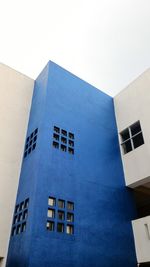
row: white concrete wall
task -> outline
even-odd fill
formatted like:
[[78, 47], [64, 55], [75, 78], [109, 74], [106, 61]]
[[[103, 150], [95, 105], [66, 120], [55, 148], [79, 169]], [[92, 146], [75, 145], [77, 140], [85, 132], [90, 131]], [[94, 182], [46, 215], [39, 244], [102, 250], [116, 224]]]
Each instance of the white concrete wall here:
[[150, 216], [149, 216], [142, 218], [132, 221], [132, 225], [134, 236], [135, 245], [137, 258], [138, 263], [150, 262]]
[[33, 90], [34, 80], [12, 69], [5, 65], [0, 64], [0, 257], [5, 257], [1, 266], [5, 266], [5, 261], [7, 253], [9, 239], [16, 196], [23, 152], [26, 133]]
[[116, 118], [118, 129], [118, 134], [120, 132], [134, 123], [139, 120], [141, 125], [142, 130], [145, 144], [128, 153], [123, 155], [121, 148], [121, 152], [124, 170], [126, 185], [131, 187], [135, 187], [139, 185], [150, 181], [150, 69], [149, 69], [139, 77], [126, 88], [117, 95], [114, 99]]

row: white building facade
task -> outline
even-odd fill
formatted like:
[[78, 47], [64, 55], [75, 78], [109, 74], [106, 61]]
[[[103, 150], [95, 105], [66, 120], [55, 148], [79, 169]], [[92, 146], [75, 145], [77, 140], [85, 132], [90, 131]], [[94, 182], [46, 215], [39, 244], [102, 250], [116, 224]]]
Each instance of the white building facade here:
[[135, 244], [137, 259], [139, 266], [146, 266], [143, 264], [150, 264], [150, 125], [149, 121], [150, 113], [150, 69], [145, 72], [114, 98], [115, 111], [118, 130], [118, 134], [125, 178], [126, 186], [130, 187], [134, 191], [135, 197], [135, 201], [137, 206], [138, 216], [137, 220], [132, 221], [132, 225], [133, 229]]
[[5, 65], [0, 64], [0, 121], [1, 128], [0, 133], [0, 215], [0, 267], [5, 267], [7, 253], [12, 221], [13, 214], [17, 191], [21, 165], [23, 152], [24, 148], [24, 143], [28, 122], [29, 115], [34, 84], [34, 80], [16, 71]]

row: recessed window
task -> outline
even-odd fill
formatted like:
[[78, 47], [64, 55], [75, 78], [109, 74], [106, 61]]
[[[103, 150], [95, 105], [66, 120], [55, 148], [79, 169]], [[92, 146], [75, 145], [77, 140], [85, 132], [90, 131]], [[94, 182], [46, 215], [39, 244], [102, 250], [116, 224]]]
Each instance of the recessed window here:
[[59, 135], [54, 133], [53, 136], [54, 139], [58, 141], [59, 141]]
[[64, 200], [60, 200], [59, 198], [58, 203], [58, 207], [62, 209], [64, 209], [65, 205], [65, 201]]
[[48, 200], [48, 205], [53, 206], [55, 206], [56, 202], [56, 199], [51, 197], [49, 197]]
[[57, 232], [64, 232], [64, 224], [62, 223], [57, 223]]
[[47, 225], [45, 226], [47, 226], [47, 230], [52, 231], [54, 231], [54, 222], [52, 221], [47, 221]]
[[67, 225], [66, 233], [69, 234], [73, 234], [74, 232], [74, 230], [73, 225]]
[[139, 121], [137, 121], [137, 122], [127, 128], [120, 133], [121, 140], [121, 144], [122, 148], [124, 154], [126, 154], [140, 146], [144, 144], [143, 134], [142, 133], [141, 126]]
[[60, 133], [60, 128], [55, 126], [54, 125], [54, 130], [56, 133]]
[[74, 203], [69, 201], [67, 203], [67, 209], [70, 210], [74, 210]]
[[26, 222], [24, 222], [21, 227], [21, 231], [24, 232], [26, 229]]
[[53, 147], [54, 147], [58, 149], [59, 147], [59, 143], [54, 141], [53, 142]]
[[65, 217], [65, 213], [62, 211], [58, 211], [58, 220], [64, 220]]
[[67, 147], [66, 146], [61, 144], [61, 150], [65, 152], [67, 151]]
[[55, 210], [51, 209], [48, 209], [48, 214], [46, 215], [50, 218], [54, 218], [55, 216]]
[[24, 158], [26, 158], [28, 154], [29, 155], [34, 149], [35, 151], [37, 138], [38, 128], [34, 130], [35, 131], [31, 133], [30, 136], [27, 137], [26, 141], [24, 154]]
[[69, 132], [69, 137], [70, 139], [74, 139], [74, 134]]
[[74, 147], [74, 141], [70, 140], [69, 141], [69, 146]]
[[61, 137], [61, 142], [65, 143], [66, 145], [67, 142], [67, 138], [63, 137]]
[[74, 149], [69, 147], [68, 146], [68, 151], [70, 154], [74, 154]]
[[62, 129], [61, 132], [64, 136], [67, 136], [67, 131]]
[[70, 213], [67, 213], [67, 221], [69, 222], [73, 222], [74, 220], [74, 214]]

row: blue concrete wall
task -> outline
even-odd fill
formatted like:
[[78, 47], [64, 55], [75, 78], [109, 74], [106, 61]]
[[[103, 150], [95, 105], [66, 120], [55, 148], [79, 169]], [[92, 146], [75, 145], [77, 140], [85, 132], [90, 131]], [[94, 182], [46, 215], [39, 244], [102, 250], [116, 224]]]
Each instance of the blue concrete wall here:
[[[71, 267], [101, 267], [132, 267], [136, 266], [136, 261], [134, 247], [132, 230], [130, 221], [135, 218], [136, 214], [131, 192], [125, 186], [117, 136], [117, 132], [112, 98], [53, 63], [49, 62], [43, 71], [36, 80], [29, 123], [27, 136], [38, 127], [38, 134], [37, 147], [28, 157], [23, 160], [17, 199], [17, 204], [29, 196], [30, 201], [26, 232], [11, 237], [8, 256], [7, 267]], [[68, 235], [64, 233], [51, 232], [46, 229], [48, 201], [49, 196], [73, 201], [75, 205], [74, 235]], [[54, 125], [66, 130], [74, 133], [75, 137], [75, 154], [71, 155], [67, 153], [52, 147]]]

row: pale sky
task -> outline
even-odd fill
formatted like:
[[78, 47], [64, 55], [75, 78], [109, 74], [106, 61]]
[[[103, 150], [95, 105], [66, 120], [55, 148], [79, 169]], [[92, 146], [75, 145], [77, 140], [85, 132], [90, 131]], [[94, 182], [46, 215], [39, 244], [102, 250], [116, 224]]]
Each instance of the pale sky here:
[[50, 59], [66, 69], [110, 95], [115, 95], [143, 72], [150, 67], [150, 0], [35, 0], [0, 0], [0, 62], [1, 62], [35, 79]]

